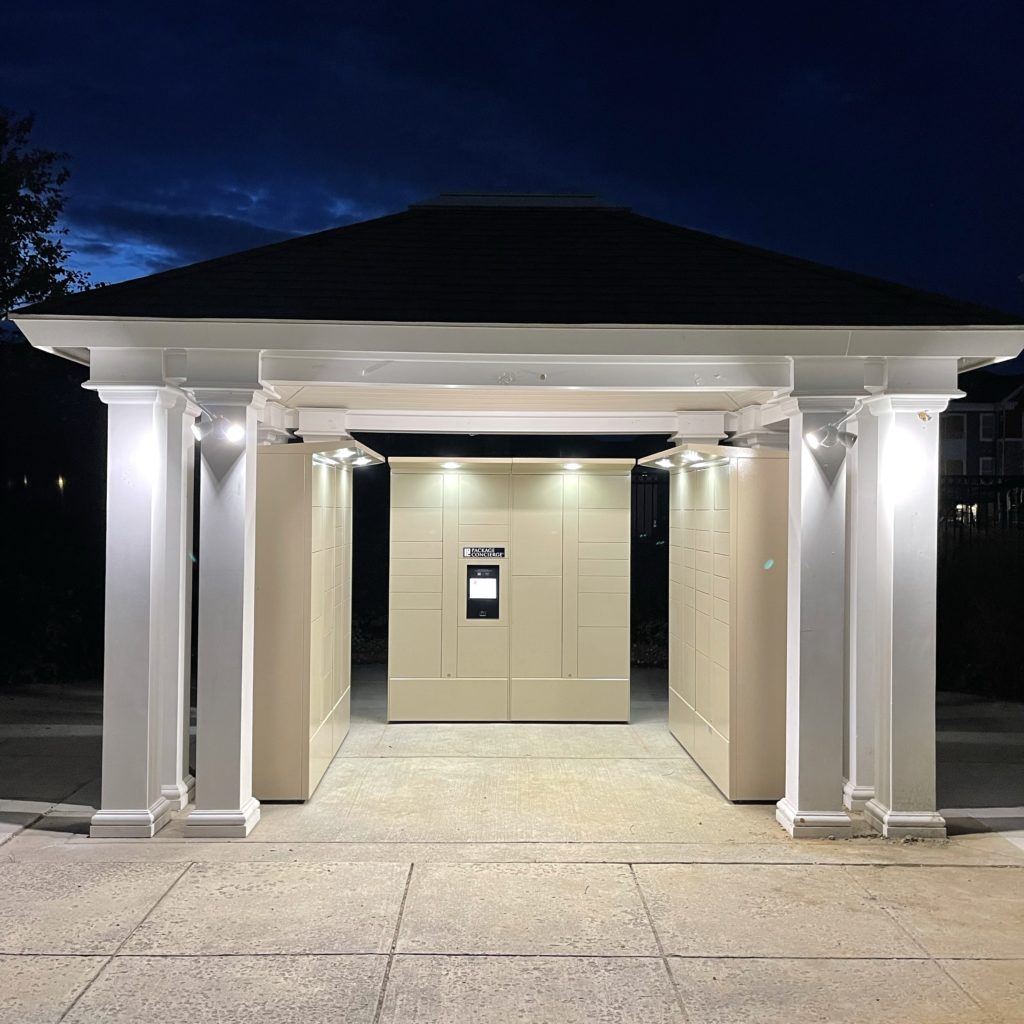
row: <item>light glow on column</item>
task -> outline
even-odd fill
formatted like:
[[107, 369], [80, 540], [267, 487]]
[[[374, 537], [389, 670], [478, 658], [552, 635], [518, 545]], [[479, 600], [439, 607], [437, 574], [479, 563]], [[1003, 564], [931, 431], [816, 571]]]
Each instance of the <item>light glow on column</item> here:
[[916, 492], [924, 480], [928, 467], [928, 452], [919, 431], [899, 422], [892, 429], [886, 441], [882, 458], [881, 475], [883, 490], [883, 500], [893, 507], [901, 503]]
[[152, 431], [147, 431], [140, 438], [130, 458], [130, 463], [143, 479], [151, 483], [156, 477], [158, 461], [157, 454], [156, 438]]

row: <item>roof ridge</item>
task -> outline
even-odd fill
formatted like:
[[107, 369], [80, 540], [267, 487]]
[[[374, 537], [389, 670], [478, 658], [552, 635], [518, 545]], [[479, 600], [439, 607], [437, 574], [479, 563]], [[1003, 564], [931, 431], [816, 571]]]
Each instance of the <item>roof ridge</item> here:
[[508, 209], [514, 210], [533, 209], [629, 210], [628, 208], [607, 202], [596, 193], [554, 192], [501, 192], [467, 191], [463, 192], [442, 192], [434, 197], [409, 204], [408, 210], [465, 208]]

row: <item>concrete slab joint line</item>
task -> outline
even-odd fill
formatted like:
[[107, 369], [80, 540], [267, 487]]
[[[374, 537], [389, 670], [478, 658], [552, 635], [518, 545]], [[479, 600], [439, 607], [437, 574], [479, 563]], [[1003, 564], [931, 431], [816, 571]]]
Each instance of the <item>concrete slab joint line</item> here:
[[660, 958], [675, 997], [682, 1019], [687, 1022], [689, 1018], [678, 984], [667, 957], [645, 895], [636, 874], [635, 865], [630, 863], [629, 867], [632, 879], [644, 909], [651, 930], [656, 942]]
[[373, 1020], [374, 1024], [378, 1024], [381, 1018], [400, 933], [403, 915], [411, 884], [415, 863], [411, 863], [407, 875], [390, 947]]
[[124, 938], [113, 953], [106, 960], [90, 981], [78, 994], [73, 1001], [61, 1015], [58, 1021], [63, 1021], [73, 1010], [115, 959], [131, 938], [169, 894], [192, 867], [191, 861], [177, 875], [167, 888], [153, 904], [138, 923]]

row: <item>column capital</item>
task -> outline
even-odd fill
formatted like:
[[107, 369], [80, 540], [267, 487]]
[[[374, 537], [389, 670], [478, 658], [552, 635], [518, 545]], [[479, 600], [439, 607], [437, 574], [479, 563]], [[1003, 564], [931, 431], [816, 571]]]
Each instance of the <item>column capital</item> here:
[[845, 415], [853, 409], [859, 400], [865, 399], [868, 395], [863, 394], [792, 394], [780, 400], [778, 407], [780, 414], [788, 419], [799, 414], [834, 414], [838, 417]]
[[950, 400], [962, 397], [963, 392], [958, 391], [951, 393], [916, 394], [883, 394], [872, 398], [867, 407], [873, 415], [879, 416], [891, 413], [905, 413], [922, 414], [926, 417], [939, 414], [945, 410]]
[[172, 387], [147, 384], [108, 383], [104, 384], [86, 380], [82, 385], [84, 389], [94, 391], [103, 403], [109, 405], [160, 405], [170, 410], [180, 409], [185, 410], [190, 403], [187, 395]]
[[209, 406], [246, 408], [251, 406], [259, 413], [267, 404], [267, 396], [260, 386], [249, 386], [227, 387], [219, 385], [207, 386], [191, 384], [186, 385], [188, 393], [199, 406]]

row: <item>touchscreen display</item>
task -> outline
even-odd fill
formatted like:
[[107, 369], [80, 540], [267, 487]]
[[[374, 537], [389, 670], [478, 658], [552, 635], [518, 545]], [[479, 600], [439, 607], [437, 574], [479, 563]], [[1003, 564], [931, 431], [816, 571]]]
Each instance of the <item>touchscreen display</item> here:
[[493, 578], [477, 578], [471, 577], [469, 580], [469, 598], [472, 600], [484, 599], [489, 600], [493, 600], [497, 599], [497, 591], [498, 581]]

